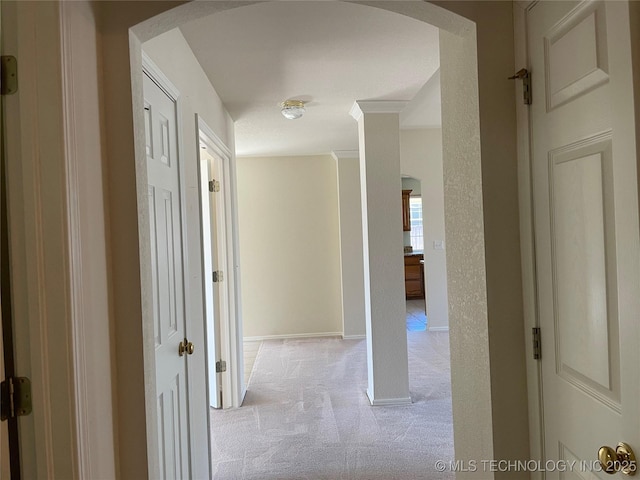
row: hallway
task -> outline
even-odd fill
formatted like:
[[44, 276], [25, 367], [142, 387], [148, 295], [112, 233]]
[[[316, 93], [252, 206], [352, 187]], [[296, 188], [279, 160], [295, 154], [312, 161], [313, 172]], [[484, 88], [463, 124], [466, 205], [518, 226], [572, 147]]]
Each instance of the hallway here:
[[449, 477], [434, 470], [435, 460], [453, 460], [453, 446], [448, 334], [439, 332], [408, 331], [409, 362], [412, 405], [399, 407], [371, 407], [364, 392], [366, 388], [366, 362], [365, 341], [330, 338], [264, 341], [258, 354], [244, 406], [238, 410], [211, 411], [214, 477], [221, 480], [242, 479], [363, 479], [408, 480]]

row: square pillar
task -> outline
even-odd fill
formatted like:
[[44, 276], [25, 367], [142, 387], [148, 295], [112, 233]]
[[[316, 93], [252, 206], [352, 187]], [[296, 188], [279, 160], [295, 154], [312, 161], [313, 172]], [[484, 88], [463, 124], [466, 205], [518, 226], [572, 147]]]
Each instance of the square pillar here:
[[368, 380], [367, 394], [372, 405], [394, 405], [412, 403], [409, 394], [403, 244], [399, 114], [408, 102], [384, 101], [356, 101], [350, 113], [357, 120], [359, 129], [359, 147], [363, 236], [363, 249]]

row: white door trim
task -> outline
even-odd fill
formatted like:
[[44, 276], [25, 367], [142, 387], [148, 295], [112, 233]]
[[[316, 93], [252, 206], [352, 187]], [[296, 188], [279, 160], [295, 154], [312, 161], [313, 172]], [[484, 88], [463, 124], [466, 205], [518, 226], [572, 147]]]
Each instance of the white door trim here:
[[[3, 2], [3, 54], [15, 55], [18, 60], [19, 89], [17, 93], [3, 98], [6, 122], [7, 183], [14, 317], [22, 319], [14, 325], [17, 375], [31, 377], [33, 413], [19, 421], [22, 478], [79, 478], [87, 471], [88, 451], [80, 445], [88, 426], [84, 421], [87, 404], [79, 405], [84, 399], [81, 393], [87, 387], [76, 382], [83, 379], [80, 363], [84, 361], [82, 353], [74, 350], [82, 335], [80, 310], [82, 293], [75, 290], [80, 264], [77, 260], [79, 234], [74, 216], [76, 184], [69, 170], [75, 168], [74, 122], [69, 117], [71, 86], [63, 82], [70, 60], [62, 7], [59, 3], [37, 4]], [[60, 59], [57, 65], [43, 60]], [[38, 98], [47, 98], [49, 102], [38, 102]]]
[[[542, 400], [542, 374], [540, 361], [533, 359], [532, 328], [539, 326], [537, 302], [536, 249], [534, 231], [534, 210], [531, 166], [530, 113], [529, 106], [524, 104], [522, 81], [517, 81], [515, 94], [517, 129], [517, 147], [520, 235], [523, 291], [523, 308], [525, 327], [525, 338], [529, 419], [530, 458], [534, 460], [545, 460], [545, 454]], [[527, 42], [527, 11], [538, 1], [524, 0], [514, 0], [514, 31], [515, 71], [524, 68], [530, 69]], [[544, 479], [544, 472], [531, 472], [531, 479]]]
[[230, 370], [229, 375], [222, 380], [223, 390], [223, 406], [235, 408], [241, 405], [246, 393], [246, 385], [244, 385], [243, 344], [240, 295], [239, 259], [239, 244], [237, 232], [237, 221], [236, 170], [232, 152], [207, 124], [202, 117], [196, 114], [196, 123], [197, 143], [204, 142], [209, 150], [219, 157], [222, 161], [224, 170], [222, 190], [224, 195], [226, 230], [225, 248], [227, 252], [226, 263], [223, 269], [226, 273], [226, 280], [228, 284], [228, 325], [221, 329], [224, 335], [221, 339], [222, 351], [228, 355]]

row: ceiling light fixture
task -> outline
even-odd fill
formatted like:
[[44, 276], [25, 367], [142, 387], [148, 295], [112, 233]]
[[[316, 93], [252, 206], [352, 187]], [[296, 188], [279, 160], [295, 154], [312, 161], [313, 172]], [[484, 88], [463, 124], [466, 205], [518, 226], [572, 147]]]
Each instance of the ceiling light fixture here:
[[291, 120], [300, 118], [305, 112], [304, 102], [299, 100], [286, 100], [280, 104], [281, 110], [282, 115], [286, 118]]

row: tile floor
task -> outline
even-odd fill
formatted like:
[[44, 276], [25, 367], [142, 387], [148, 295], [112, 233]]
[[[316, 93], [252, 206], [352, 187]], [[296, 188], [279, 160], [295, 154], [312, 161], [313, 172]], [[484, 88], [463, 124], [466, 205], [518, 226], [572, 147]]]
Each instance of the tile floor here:
[[425, 307], [425, 299], [418, 299], [414, 300], [406, 300], [406, 307], [407, 315], [406, 313], [407, 331], [425, 331], [427, 326], [427, 321]]

